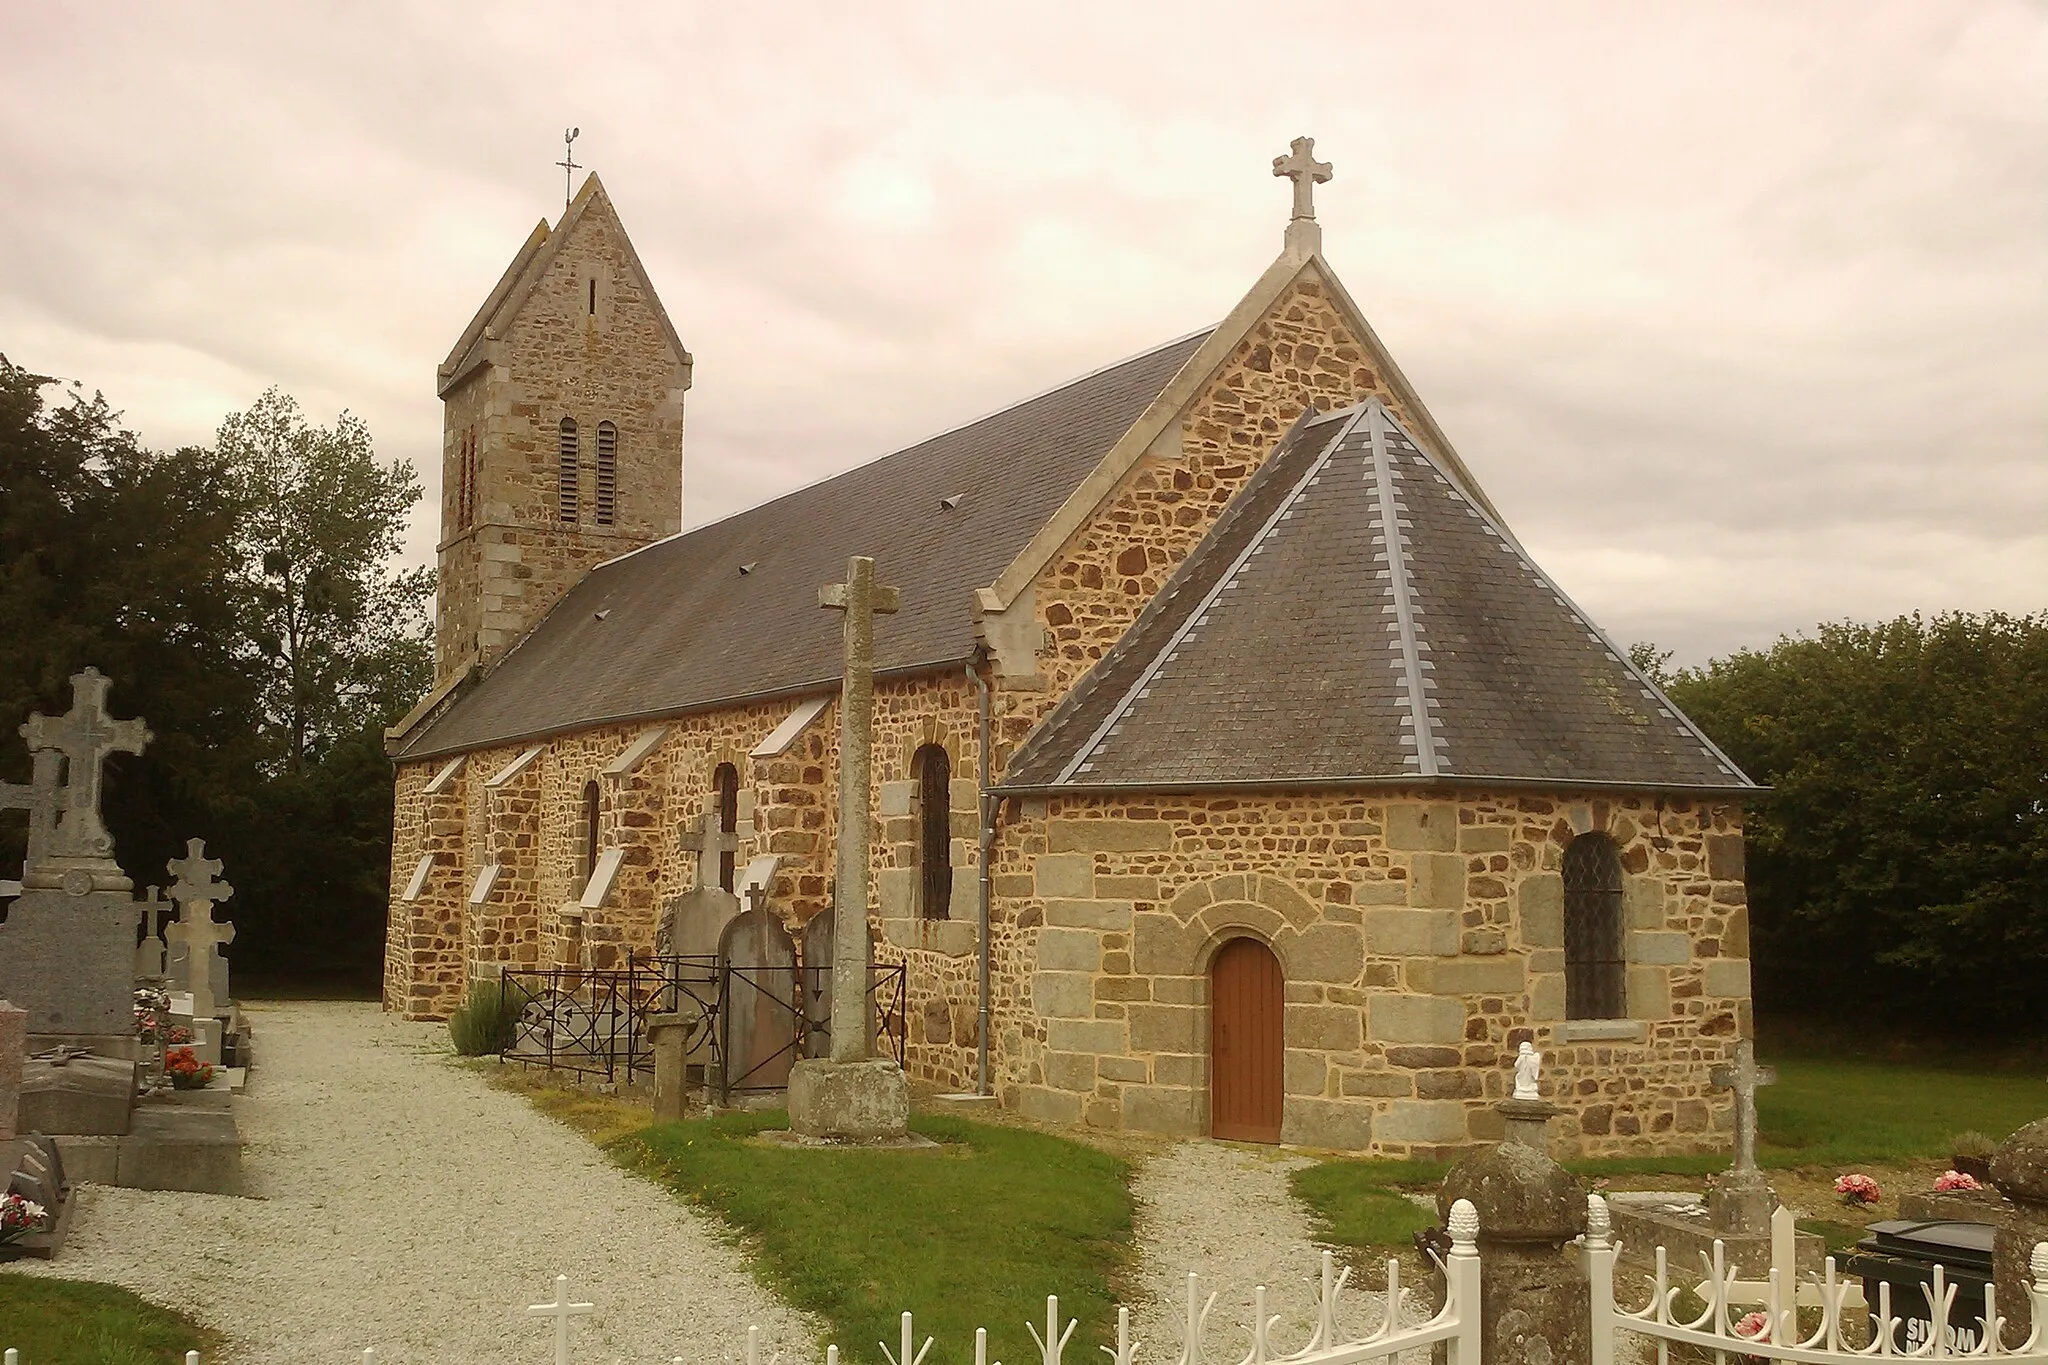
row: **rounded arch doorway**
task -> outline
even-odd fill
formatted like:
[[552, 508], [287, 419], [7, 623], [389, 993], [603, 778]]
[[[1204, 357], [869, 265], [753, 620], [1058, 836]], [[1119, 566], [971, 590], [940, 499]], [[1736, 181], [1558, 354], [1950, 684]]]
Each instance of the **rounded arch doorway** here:
[[1222, 1139], [1275, 1143], [1280, 1142], [1284, 1083], [1284, 978], [1278, 958], [1262, 941], [1240, 936], [1224, 943], [1211, 963], [1211, 1136]]

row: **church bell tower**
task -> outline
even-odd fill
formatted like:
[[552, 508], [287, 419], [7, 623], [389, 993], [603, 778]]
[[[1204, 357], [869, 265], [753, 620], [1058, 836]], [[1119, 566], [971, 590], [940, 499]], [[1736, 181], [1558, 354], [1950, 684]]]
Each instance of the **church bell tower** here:
[[436, 633], [437, 683], [473, 663], [487, 669], [505, 654], [591, 567], [681, 530], [683, 409], [692, 364], [599, 179], [592, 174], [551, 229], [544, 219], [533, 231], [438, 371], [438, 393], [444, 403], [444, 451]]

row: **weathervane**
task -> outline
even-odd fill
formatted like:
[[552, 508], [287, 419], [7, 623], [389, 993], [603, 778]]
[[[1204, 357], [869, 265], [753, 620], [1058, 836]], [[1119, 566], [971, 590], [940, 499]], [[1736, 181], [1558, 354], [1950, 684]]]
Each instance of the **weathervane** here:
[[555, 164], [563, 168], [565, 173], [565, 211], [570, 204], [572, 197], [573, 171], [579, 168], [573, 159], [573, 142], [580, 134], [580, 127], [572, 127], [565, 130], [564, 136], [565, 148], [564, 160]]

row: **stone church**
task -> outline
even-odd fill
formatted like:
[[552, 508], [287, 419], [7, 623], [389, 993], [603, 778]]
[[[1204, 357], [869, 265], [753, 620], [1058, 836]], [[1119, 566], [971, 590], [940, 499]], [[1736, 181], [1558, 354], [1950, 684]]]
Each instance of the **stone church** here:
[[[384, 1003], [411, 1018], [438, 1018], [504, 966], [612, 968], [653, 950], [663, 909], [705, 876], [750, 895], [794, 934], [832, 903], [841, 622], [818, 595], [867, 554], [902, 606], [876, 622], [871, 892], [877, 960], [907, 965], [907, 1067], [914, 1080], [957, 1092], [985, 1083], [1004, 1107], [1053, 1123], [1431, 1156], [1495, 1137], [1517, 1043], [1535, 1041], [1566, 1146], [1589, 1154], [1694, 1151], [1724, 1146], [1733, 1111], [1708, 1074], [1751, 1029], [1741, 809], [1756, 788], [1527, 554], [1323, 256], [1310, 195], [1329, 170], [1304, 139], [1273, 168], [1296, 183], [1282, 252], [1220, 322], [728, 519], [682, 532], [683, 419], [692, 361], [595, 175], [553, 226], [537, 226], [437, 372], [445, 420], [436, 688], [389, 735], [397, 794]], [[684, 845], [710, 816], [723, 854], [698, 861]]]

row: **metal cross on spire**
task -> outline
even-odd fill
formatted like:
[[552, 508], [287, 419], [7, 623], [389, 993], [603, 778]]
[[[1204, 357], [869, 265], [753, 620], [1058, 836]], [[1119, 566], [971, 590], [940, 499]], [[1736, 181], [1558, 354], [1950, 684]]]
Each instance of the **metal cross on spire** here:
[[565, 210], [573, 199], [573, 171], [581, 167], [573, 161], [573, 142], [580, 134], [580, 127], [569, 127], [564, 131], [565, 155], [563, 161], [554, 163], [565, 170]]
[[1293, 203], [1291, 219], [1286, 234], [1287, 245], [1314, 252], [1320, 249], [1320, 230], [1315, 221], [1313, 190], [1316, 184], [1329, 182], [1333, 173], [1331, 163], [1318, 161], [1314, 158], [1314, 138], [1304, 136], [1292, 139], [1289, 155], [1273, 158], [1272, 169], [1273, 176], [1293, 179]]

